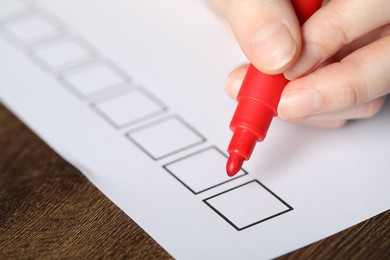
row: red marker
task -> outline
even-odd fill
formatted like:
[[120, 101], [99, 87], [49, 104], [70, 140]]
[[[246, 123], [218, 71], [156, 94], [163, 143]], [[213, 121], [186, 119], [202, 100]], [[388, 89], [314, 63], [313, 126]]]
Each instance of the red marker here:
[[[244, 160], [249, 160], [256, 143], [263, 140], [265, 137], [273, 117], [277, 115], [277, 108], [281, 94], [288, 81], [283, 74], [273, 75], [268, 75], [258, 71], [251, 63], [247, 72], [237, 97], [238, 105], [231, 121], [230, 128], [234, 133], [228, 148], [229, 158], [227, 162], [226, 171], [229, 176], [234, 176], [240, 170]], [[321, 6], [322, 0], [291, 0], [301, 25]]]

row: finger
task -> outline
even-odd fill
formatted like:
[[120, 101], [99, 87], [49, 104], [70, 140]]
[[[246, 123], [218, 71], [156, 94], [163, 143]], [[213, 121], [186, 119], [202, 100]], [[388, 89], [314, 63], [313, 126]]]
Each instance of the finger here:
[[368, 33], [373, 30], [390, 23], [390, 6], [388, 0], [333, 0], [315, 13], [303, 27], [302, 30], [304, 41], [304, 47], [299, 59], [296, 63], [285, 75], [288, 79], [294, 79], [310, 72], [320, 64], [348, 44]]
[[280, 0], [276, 1], [262, 0], [252, 1], [254, 0], [227, 0], [226, 10], [229, 22], [240, 46], [247, 57], [254, 66], [263, 72], [270, 74], [274, 74], [281, 73], [292, 65], [298, 57], [300, 51], [301, 41], [301, 37], [300, 26], [291, 3], [289, 0]]
[[356, 51], [344, 58], [341, 62], [328, 65], [306, 76], [290, 82], [283, 91], [278, 108], [279, 116], [285, 119], [301, 118], [312, 115], [347, 109], [370, 101], [377, 98], [385, 95], [390, 92], [390, 36], [387, 36]]
[[292, 122], [307, 126], [321, 128], [326, 128], [331, 129], [340, 128], [346, 125], [348, 121], [349, 120], [344, 119], [332, 120], [319, 120], [316, 118], [308, 118], [304, 119], [301, 119], [291, 120]]
[[379, 113], [382, 108], [384, 104], [385, 98], [385, 96], [378, 98], [371, 101], [355, 107], [349, 109], [333, 112], [321, 114], [310, 118], [314, 118], [318, 120], [327, 121], [332, 121], [344, 119], [344, 120], [359, 119], [367, 118], [372, 117]]
[[236, 69], [229, 75], [227, 80], [226, 82], [225, 89], [229, 96], [235, 99], [241, 87], [244, 78], [248, 69], [249, 64], [244, 64], [246, 65], [242, 65]]
[[306, 125], [324, 128], [337, 128], [341, 127], [346, 124], [347, 120], [368, 118], [374, 116], [384, 107], [385, 97], [381, 97], [369, 102], [350, 109], [339, 111], [322, 114], [315, 116], [311, 117], [307, 117], [294, 120], [291, 121]]

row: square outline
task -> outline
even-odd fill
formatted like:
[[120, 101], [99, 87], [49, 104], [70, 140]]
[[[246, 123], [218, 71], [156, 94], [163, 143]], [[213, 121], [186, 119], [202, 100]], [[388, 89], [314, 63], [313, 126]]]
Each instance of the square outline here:
[[[84, 39], [80, 37], [73, 34], [65, 34], [64, 34], [44, 40], [38, 43], [32, 45], [28, 47], [26, 54], [30, 59], [42, 68], [50, 73], [56, 72], [60, 72], [66, 70], [76, 67], [81, 64], [87, 63], [97, 59], [98, 52], [95, 47]], [[78, 46], [85, 51], [85, 57], [80, 57], [74, 60], [68, 61], [59, 65], [55, 66], [49, 65], [46, 61], [39, 57], [37, 48], [44, 50], [49, 48], [53, 46], [57, 46], [66, 41], [73, 42]]]
[[[90, 105], [92, 110], [94, 111], [98, 114], [104, 119], [112, 126], [116, 129], [122, 129], [139, 123], [146, 120], [154, 118], [167, 112], [168, 111], [168, 107], [161, 101], [144, 88], [140, 87], [132, 87], [134, 88], [128, 90], [124, 93], [115, 96], [108, 99], [102, 100], [104, 101], [92, 102]], [[152, 113], [148, 115], [143, 116], [128, 122], [121, 125], [116, 124], [105, 112], [100, 109], [99, 110], [98, 104], [101, 103], [121, 97], [123, 95], [125, 95], [135, 91], [139, 92], [156, 104], [156, 105], [160, 107], [160, 110]]]
[[246, 176], [248, 173], [246, 170], [242, 169], [243, 173], [227, 180], [209, 187], [204, 189], [197, 192], [196, 192], [192, 189], [177, 176], [166, 167], [170, 165], [186, 159], [195, 155], [199, 154], [208, 150], [214, 149], [224, 157], [227, 159], [228, 158], [226, 154], [225, 154], [219, 149], [215, 146], [211, 146], [195, 152], [185, 156], [177, 159], [162, 166], [166, 171], [170, 174], [178, 181], [182, 184], [195, 195], [196, 195], [222, 185], [229, 182], [239, 178], [242, 177]]
[[[81, 99], [84, 99], [88, 97], [107, 90], [108, 89], [114, 87], [131, 83], [132, 80], [130, 76], [120, 67], [110, 60], [103, 58], [97, 58], [82, 64], [76, 65], [66, 70], [61, 72], [57, 78], [61, 85], [65, 87], [77, 97]], [[97, 90], [92, 91], [88, 94], [83, 94], [65, 78], [68, 76], [74, 74], [82, 73], [85, 70], [103, 65], [110, 69], [121, 78], [122, 82], [115, 83]]]
[[[222, 192], [219, 193], [205, 199], [203, 199], [203, 202], [222, 218], [238, 231], [241, 231], [271, 219], [293, 210], [294, 208], [292, 207], [273, 192], [260, 182], [256, 179], [251, 181], [250, 181]], [[260, 220], [240, 228], [236, 226], [236, 225], [220, 212], [210, 204], [206, 201], [233, 190], [239, 188], [248, 184], [252, 183], [254, 182], [258, 183], [261, 187], [267, 191], [283, 204], [289, 209], [285, 210]]]
[[[141, 126], [129, 131], [125, 133], [126, 138], [127, 138], [134, 144], [151, 158], [155, 161], [159, 160], [180, 152], [191, 148], [206, 142], [207, 139], [201, 134], [193, 127], [190, 125], [180, 117], [177, 115], [171, 115], [166, 117], [158, 119], [154, 121]], [[135, 133], [154, 126], [159, 124], [165, 121], [172, 120], [170, 119], [175, 119], [189, 130], [194, 134], [198, 136], [201, 140], [192, 144], [186, 146], [179, 149], [175, 151], [170, 152], [164, 155], [158, 156], [160, 157], [155, 157], [140, 144], [135, 140], [131, 137], [131, 133]]]
[[[46, 12], [41, 10], [34, 9], [30, 6], [30, 10], [21, 12], [16, 15], [8, 17], [0, 20], [0, 28], [3, 33], [5, 37], [12, 45], [25, 47], [30, 46], [54, 37], [58, 37], [62, 35], [66, 30], [66, 25], [56, 16], [51, 13]], [[47, 24], [53, 27], [53, 32], [51, 32], [40, 35], [35, 36], [28, 41], [24, 41], [18, 37], [13, 33], [9, 29], [9, 24], [16, 23], [29, 23], [28, 19], [32, 19], [35, 17], [44, 20]]]

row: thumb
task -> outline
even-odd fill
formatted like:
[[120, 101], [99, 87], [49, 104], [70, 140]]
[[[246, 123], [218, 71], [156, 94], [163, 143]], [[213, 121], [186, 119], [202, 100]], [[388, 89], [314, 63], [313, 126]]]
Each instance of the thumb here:
[[284, 72], [292, 66], [297, 59], [299, 55], [301, 47], [301, 35], [300, 26], [293, 7], [290, 0], [277, 0], [279, 1], [259, 0], [255, 1], [251, 0], [228, 0], [226, 8], [230, 24], [240, 46], [249, 60], [256, 68], [265, 73], [270, 74], [276, 74]]

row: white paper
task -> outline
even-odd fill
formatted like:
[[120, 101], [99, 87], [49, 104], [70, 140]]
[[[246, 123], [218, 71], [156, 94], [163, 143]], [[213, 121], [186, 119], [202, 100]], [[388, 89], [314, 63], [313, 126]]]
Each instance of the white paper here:
[[340, 130], [318, 130], [295, 125], [275, 119], [264, 142], [258, 144], [251, 160], [235, 178], [225, 177], [226, 148], [231, 135], [228, 125], [236, 105], [224, 92], [223, 87], [225, 79], [230, 70], [245, 60], [234, 40], [203, 2], [194, 0], [144, 1], [62, 0], [0, 0], [0, 100], [62, 156], [76, 167], [174, 257], [181, 259], [262, 259], [273, 258], [309, 244], [333, 234], [389, 209], [390, 199], [388, 192], [390, 185], [389, 169], [390, 139], [389, 102], [378, 116], [371, 119], [353, 122]]

